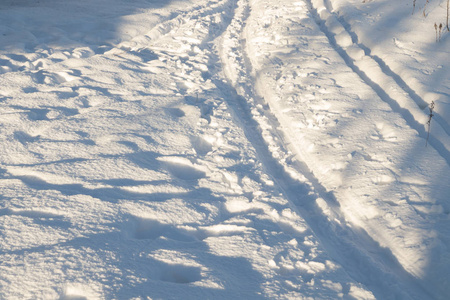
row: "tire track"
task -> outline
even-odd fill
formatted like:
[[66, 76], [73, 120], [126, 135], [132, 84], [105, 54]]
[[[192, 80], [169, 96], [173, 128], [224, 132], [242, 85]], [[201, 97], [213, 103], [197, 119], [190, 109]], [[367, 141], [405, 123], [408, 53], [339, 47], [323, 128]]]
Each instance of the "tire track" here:
[[[275, 115], [267, 108], [267, 104], [255, 91], [251, 70], [245, 51], [245, 39], [242, 37], [246, 21], [252, 11], [247, 1], [240, 0], [238, 11], [223, 38], [221, 58], [229, 84], [215, 83], [230, 97], [235, 116], [250, 141], [257, 151], [258, 157], [274, 180], [290, 201], [295, 209], [306, 221], [317, 237], [335, 260], [342, 265], [349, 275], [355, 280], [363, 284], [371, 290], [378, 299], [426, 299], [433, 298], [418, 283], [417, 279], [405, 271], [390, 251], [382, 247], [369, 236], [363, 229], [351, 227], [342, 216], [336, 199], [326, 190], [303, 162], [299, 161], [286, 163], [289, 152], [286, 140], [278, 129], [279, 123]], [[323, 204], [320, 199], [324, 199], [329, 210], [329, 215], [324, 213]], [[227, 55], [232, 48], [234, 55]], [[306, 181], [300, 179], [306, 177]]]
[[[348, 32], [352, 39], [353, 43], [360, 47], [365, 52], [366, 56], [370, 57], [378, 64], [385, 75], [391, 77], [396, 83], [417, 105], [420, 110], [425, 110], [429, 105], [411, 86], [407, 84], [405, 80], [398, 74], [390, 68], [382, 58], [376, 55], [372, 54], [371, 49], [364, 44], [358, 40], [356, 33], [352, 29], [351, 25], [342, 16], [337, 18], [347, 32]], [[440, 125], [445, 132], [450, 139], [450, 126], [446, 120], [437, 112], [433, 112], [434, 116], [434, 120]], [[332, 11], [331, 3], [327, 5], [330, 11]]]
[[[329, 0], [306, 0], [308, 4], [316, 22], [329, 41], [332, 46], [350, 68], [385, 102], [390, 106], [393, 111], [399, 113], [406, 121], [409, 126], [418, 132], [420, 137], [427, 140], [427, 131], [426, 124], [428, 120], [428, 114], [422, 110], [427, 108], [428, 104], [416, 94], [413, 90], [378, 57], [371, 55], [370, 49], [366, 46], [358, 42], [356, 34], [351, 31], [350, 27], [343, 19], [338, 17], [331, 12], [332, 8]], [[437, 150], [450, 167], [450, 130], [441, 116], [436, 115], [437, 124], [433, 124], [433, 130], [430, 134], [428, 143]], [[439, 137], [444, 137], [444, 139], [439, 139]]]

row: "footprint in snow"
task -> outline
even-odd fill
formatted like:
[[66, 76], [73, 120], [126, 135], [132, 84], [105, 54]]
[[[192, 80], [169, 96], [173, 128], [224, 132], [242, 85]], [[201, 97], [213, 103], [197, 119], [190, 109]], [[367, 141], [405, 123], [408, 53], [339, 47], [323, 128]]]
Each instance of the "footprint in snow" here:
[[44, 120], [48, 120], [47, 114], [51, 111], [48, 109], [29, 109], [28, 113], [28, 117], [30, 120], [37, 121]]
[[372, 134], [371, 137], [374, 140], [385, 140], [390, 142], [394, 142], [397, 141], [397, 136], [395, 128], [392, 127], [384, 123], [380, 123], [376, 124], [376, 133]]
[[180, 264], [165, 264], [161, 266], [159, 279], [162, 281], [175, 283], [180, 284], [185, 284], [195, 282], [201, 280], [201, 269], [198, 267], [188, 266]]
[[199, 136], [192, 136], [190, 139], [192, 146], [197, 154], [202, 156], [207, 154], [212, 151], [213, 147], [211, 143], [204, 138]]
[[69, 284], [65, 287], [60, 295], [59, 300], [81, 300], [96, 299], [100, 299], [99, 295], [89, 286], [85, 284], [75, 283], [71, 284]]
[[48, 72], [44, 70], [39, 70], [39, 71], [32, 73], [33, 78], [36, 83], [41, 84], [46, 84], [55, 85], [62, 84], [66, 82], [68, 82], [79, 79], [80, 77], [76, 74], [72, 72], [68, 72], [64, 71], [54, 73]]
[[163, 165], [173, 176], [183, 180], [197, 180], [206, 177], [206, 171], [202, 166], [193, 164], [190, 160], [184, 157], [174, 156], [168, 156], [164, 157], [160, 157], [156, 159], [163, 163]]
[[73, 58], [87, 58], [92, 56], [95, 55], [95, 51], [88, 47], [81, 47], [73, 50], [71, 55], [72, 55]]
[[78, 295], [63, 295], [58, 299], [61, 300], [88, 300], [88, 298], [84, 296]]
[[14, 134], [15, 139], [16, 139], [21, 143], [25, 145], [25, 144], [37, 141], [40, 137], [38, 136], [33, 136], [25, 132], [21, 131], [16, 131]]
[[175, 224], [166, 224], [162, 223], [157, 220], [144, 218], [133, 216], [131, 222], [132, 224], [130, 228], [131, 232], [125, 232], [125, 235], [137, 240], [147, 240], [166, 239], [181, 242], [195, 242], [204, 240], [210, 237], [217, 237], [242, 235], [253, 230], [253, 229], [246, 226], [231, 224], [220, 224], [209, 226], [201, 226], [198, 228], [193, 228], [189, 229], [180, 227]]
[[186, 115], [184, 111], [182, 109], [173, 107], [175, 108], [167, 108], [166, 111], [168, 114], [169, 115], [175, 118], [180, 118], [185, 116]]
[[164, 238], [178, 241], [183, 242], [192, 242], [198, 240], [185, 229], [177, 228], [176, 225], [168, 224], [164, 224], [156, 220], [136, 217], [132, 222], [134, 223], [131, 237], [142, 240], [149, 239], [154, 240], [160, 238]]
[[15, 209], [5, 208], [0, 210], [0, 217], [5, 216], [14, 216], [25, 217], [33, 220], [33, 222], [37, 224], [55, 227], [70, 228], [71, 222], [65, 219], [63, 215], [58, 214], [42, 210], [33, 210]]
[[60, 219], [64, 217], [61, 215], [49, 212], [37, 210], [15, 210], [7, 208], [3, 208], [5, 209], [0, 209], [0, 216], [9, 215], [14, 215], [27, 217], [32, 218], [36, 218], [43, 219], [41, 218], [54, 219]]

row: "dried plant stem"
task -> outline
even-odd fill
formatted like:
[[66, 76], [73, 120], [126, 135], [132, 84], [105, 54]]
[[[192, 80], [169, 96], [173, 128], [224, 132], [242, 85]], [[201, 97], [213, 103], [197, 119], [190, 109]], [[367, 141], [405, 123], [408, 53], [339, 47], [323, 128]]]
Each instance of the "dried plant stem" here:
[[436, 44], [438, 41], [438, 27], [436, 23], [434, 24], [436, 35]]
[[446, 21], [446, 25], [447, 31], [450, 31], [449, 24], [449, 14], [450, 4], [450, 0], [447, 0], [447, 10]]
[[428, 130], [426, 142], [426, 148], [427, 146], [430, 133], [431, 123], [432, 117], [434, 116], [433, 112], [435, 104], [434, 101], [432, 101], [429, 107], [429, 118], [427, 123], [428, 127]]
[[429, 0], [427, 0], [424, 7], [423, 11], [423, 15], [426, 19], [427, 14], [426, 16], [426, 11], [427, 5], [429, 2]]

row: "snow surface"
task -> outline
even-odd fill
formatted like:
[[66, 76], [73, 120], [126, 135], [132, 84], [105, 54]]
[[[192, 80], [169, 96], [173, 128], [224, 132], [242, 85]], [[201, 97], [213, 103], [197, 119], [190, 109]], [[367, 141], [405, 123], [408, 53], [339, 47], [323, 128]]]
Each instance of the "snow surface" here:
[[[0, 173], [0, 299], [450, 299], [450, 34], [446, 29], [447, 3], [442, 0], [414, 1], [362, 0], [134, 0], [5, 0], [0, 3]], [[435, 23], [444, 27], [436, 36]], [[431, 102], [435, 104], [429, 128]]]

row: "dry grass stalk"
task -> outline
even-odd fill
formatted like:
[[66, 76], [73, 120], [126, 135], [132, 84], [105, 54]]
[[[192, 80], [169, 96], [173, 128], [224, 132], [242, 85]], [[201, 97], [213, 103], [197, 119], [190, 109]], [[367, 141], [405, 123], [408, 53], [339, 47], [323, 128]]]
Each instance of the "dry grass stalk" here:
[[432, 101], [429, 107], [429, 118], [427, 123], [428, 127], [428, 132], [426, 142], [426, 148], [427, 146], [430, 133], [431, 123], [432, 117], [434, 116], [433, 112], [435, 105], [434, 101]]

